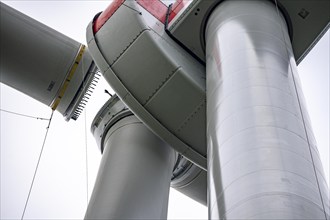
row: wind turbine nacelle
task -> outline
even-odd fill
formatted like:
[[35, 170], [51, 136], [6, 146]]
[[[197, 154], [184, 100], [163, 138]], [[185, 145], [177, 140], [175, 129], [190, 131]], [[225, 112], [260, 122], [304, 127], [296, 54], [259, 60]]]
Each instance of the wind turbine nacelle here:
[[[206, 136], [205, 117], [206, 113], [205, 78], [205, 66], [198, 61], [171, 38], [164, 29], [164, 25], [173, 15], [166, 16], [168, 7], [159, 1], [160, 5], [154, 4], [158, 1], [114, 1], [108, 8], [91, 22], [87, 29], [87, 40], [91, 55], [105, 78], [128, 108], [156, 134], [169, 144], [178, 152], [202, 168], [206, 170]], [[160, 6], [162, 10], [155, 16], [146, 10], [148, 6], [155, 7]], [[156, 9], [155, 13], [160, 10]]]
[[[205, 59], [205, 43], [204, 32], [208, 19], [214, 8], [224, 1], [214, 1], [196, 0], [190, 1], [178, 0], [169, 8], [161, 0], [138, 0], [134, 1], [116, 0], [105, 11], [96, 16], [87, 29], [87, 41], [92, 57], [108, 82], [127, 106], [155, 133], [168, 143], [181, 154], [205, 170], [207, 166], [206, 151], [206, 130]], [[311, 49], [329, 27], [329, 12], [330, 0], [318, 1], [302, 0], [298, 1], [286, 0], [279, 0], [274, 2], [274, 7], [284, 15], [289, 31], [296, 60], [299, 63]]]
[[73, 119], [77, 119], [85, 104], [91, 91], [89, 87], [94, 80], [94, 75], [97, 70], [87, 48], [83, 45], [35, 20], [8, 6], [0, 2], [1, 10], [1, 23], [0, 27], [1, 51], [1, 78], [1, 82], [25, 94], [58, 111], [64, 116], [66, 120]]

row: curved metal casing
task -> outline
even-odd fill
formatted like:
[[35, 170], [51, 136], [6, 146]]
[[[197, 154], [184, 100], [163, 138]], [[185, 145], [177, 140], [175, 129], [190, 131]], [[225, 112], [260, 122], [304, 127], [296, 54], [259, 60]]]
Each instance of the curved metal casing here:
[[[125, 103], [145, 124], [187, 158], [206, 170], [205, 121], [205, 70], [200, 61], [205, 61], [204, 46], [204, 31], [207, 20], [214, 7], [223, 1], [205, 1], [199, 0], [191, 1], [185, 6], [179, 7], [175, 6], [175, 16], [170, 9], [166, 17], [166, 11], [159, 7], [162, 3], [158, 0], [148, 1], [139, 0], [135, 1], [116, 1], [103, 13], [97, 16], [87, 29], [87, 41], [93, 57], [106, 79]], [[281, 11], [286, 14], [287, 22], [292, 30], [294, 50], [298, 62], [301, 60], [327, 28], [329, 19], [328, 17], [316, 12], [318, 10], [325, 11], [330, 1], [324, 1], [313, 4], [309, 1], [295, 1], [283, 0], [278, 2]], [[296, 8], [303, 10], [305, 6], [314, 15], [304, 19], [301, 14], [295, 12]], [[167, 26], [167, 18], [171, 18], [167, 31], [163, 31]], [[303, 32], [306, 28], [311, 30], [305, 36]], [[176, 1], [184, 5], [188, 1]], [[102, 23], [98, 21], [99, 16]], [[183, 9], [178, 11], [178, 7]], [[94, 23], [98, 25], [94, 28]]]
[[104, 147], [104, 142], [105, 136], [110, 128], [117, 122], [123, 118], [134, 114], [125, 106], [125, 104], [124, 103], [120, 101], [119, 97], [115, 94], [106, 102], [98, 112], [94, 119], [92, 123], [91, 129], [91, 133], [92, 133], [101, 152], [102, 153], [103, 153]]
[[171, 187], [203, 205], [207, 207], [207, 172], [185, 158], [181, 155], [178, 155], [175, 168], [174, 168], [172, 176]]
[[68, 120], [71, 118], [76, 119], [79, 115], [85, 100], [84, 95], [92, 81], [97, 70], [89, 53], [85, 46], [37, 21], [0, 2], [1, 10], [1, 23], [0, 27], [1, 49], [1, 76], [0, 78], [1, 82], [57, 110]]
[[113, 14], [95, 35], [93, 31], [93, 22], [87, 27], [87, 38], [88, 46], [95, 62], [105, 78], [121, 99], [151, 130], [168, 143], [181, 154], [202, 168], [206, 169], [205, 109], [205, 68], [172, 40], [164, 31], [164, 25], [135, 1], [124, 1], [126, 2], [113, 10]]
[[[129, 115], [114, 123], [109, 130], [104, 132], [104, 150], [98, 174], [90, 201], [86, 212], [85, 219], [166, 219], [167, 215], [169, 191], [171, 178], [172, 168], [175, 161], [175, 151], [155, 135], [140, 121], [133, 115]], [[105, 117], [104, 121], [109, 121]]]
[[[191, 198], [200, 203], [206, 206], [207, 200], [207, 172], [203, 170], [180, 155], [178, 155], [174, 166], [171, 181], [171, 187]], [[124, 104], [117, 95], [113, 95], [103, 106], [99, 111], [92, 122], [91, 131], [96, 141], [98, 146], [103, 154], [105, 146], [106, 139], [106, 135], [117, 130], [113, 128], [116, 123], [129, 116], [132, 116], [133, 114]]]
[[207, 23], [206, 33], [207, 71], [207, 131], [208, 153], [208, 206], [210, 219], [329, 219], [330, 205], [328, 188], [304, 99], [286, 22], [279, 10], [269, 1], [255, 0], [251, 1], [241, 0], [223, 2], [213, 11]]
[[[265, 0], [273, 3], [276, 4], [284, 15], [288, 24], [289, 32], [291, 39], [294, 55], [297, 63], [299, 64], [318, 41], [329, 28], [330, 16], [330, 0], [318, 0], [314, 1], [308, 0]], [[206, 60], [205, 55], [205, 30], [208, 18], [215, 7], [225, 1], [235, 1], [233, 0], [215, 0], [213, 1], [197, 0], [191, 1], [182, 1], [187, 5], [169, 24], [169, 30], [171, 34], [198, 57], [204, 61]]]

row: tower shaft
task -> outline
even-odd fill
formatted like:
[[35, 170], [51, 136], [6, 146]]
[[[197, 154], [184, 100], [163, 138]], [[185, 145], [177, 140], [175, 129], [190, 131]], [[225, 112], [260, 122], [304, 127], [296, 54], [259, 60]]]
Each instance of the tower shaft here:
[[172, 173], [176, 155], [172, 149], [164, 142], [155, 135], [142, 123], [135, 116], [131, 115], [121, 119], [116, 123], [105, 133], [103, 155], [93, 192], [85, 217], [85, 219], [166, 219], [167, 214], [169, 191]]
[[206, 29], [207, 115], [208, 169], [208, 206], [210, 219], [322, 219], [329, 218], [329, 202], [327, 186], [304, 100], [286, 22], [278, 8], [270, 1], [225, 1], [218, 5], [209, 18]]

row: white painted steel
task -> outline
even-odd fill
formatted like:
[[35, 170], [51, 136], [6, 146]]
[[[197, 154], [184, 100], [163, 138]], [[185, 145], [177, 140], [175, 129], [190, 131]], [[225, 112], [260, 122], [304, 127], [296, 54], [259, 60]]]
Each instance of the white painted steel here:
[[205, 68], [167, 35], [164, 30], [164, 25], [134, 1], [125, 1], [125, 5], [121, 5], [94, 36], [92, 22], [87, 29], [87, 38], [88, 46], [95, 62], [105, 78], [121, 99], [139, 119], [155, 133], [181, 154], [205, 170], [206, 164], [205, 113]]
[[[171, 187], [202, 204], [205, 205], [207, 204], [207, 172], [198, 167], [180, 155], [176, 156], [176, 160], [171, 177]], [[103, 154], [103, 152], [105, 145], [105, 139], [106, 135], [111, 127], [116, 123], [122, 119], [133, 114], [115, 94], [99, 111], [92, 123], [91, 131], [94, 136], [98, 146]]]
[[[155, 135], [139, 120], [133, 115], [124, 116], [121, 105], [118, 97], [113, 97], [98, 114], [94, 121], [92, 130], [97, 131], [96, 124], [101, 127], [110, 123], [111, 126], [109, 130], [105, 130], [103, 134], [106, 138], [101, 138], [103, 143], [104, 148], [103, 155], [94, 189], [86, 212], [85, 219], [166, 219], [167, 214], [169, 190], [174, 163], [176, 158], [176, 154], [173, 149]], [[109, 116], [102, 114], [108, 110], [110, 112]], [[99, 117], [102, 121], [97, 122]], [[115, 117], [121, 115], [125, 117]], [[99, 139], [98, 135], [94, 136]]]
[[[330, 0], [276, 0], [280, 7], [281, 11], [285, 12], [285, 16], [288, 22], [290, 22], [290, 34], [292, 34], [292, 44], [293, 50], [297, 63], [300, 63], [323, 35], [329, 29], [330, 15]], [[185, 4], [189, 6], [182, 10], [172, 21], [169, 25], [169, 29], [176, 38], [198, 56], [200, 59], [205, 60], [205, 39], [203, 34], [207, 19], [207, 18], [217, 4], [225, 0], [194, 0], [192, 1], [185, 1]], [[308, 13], [307, 17], [303, 17], [299, 14], [302, 12]], [[267, 0], [270, 1], [275, 2], [275, 0]]]
[[175, 163], [179, 163], [178, 167], [174, 170], [172, 176], [171, 187], [182, 193], [192, 199], [206, 206], [207, 204], [207, 172], [194, 164], [180, 155]]
[[[0, 18], [1, 60], [0, 70], [1, 74], [0, 81], [5, 84], [49, 106], [57, 97], [70, 71], [71, 71], [77, 56], [82, 45], [70, 38], [27, 16], [3, 3], [0, 3], [1, 9]], [[96, 68], [87, 49], [83, 55], [66, 90], [57, 108], [57, 110], [69, 120], [73, 115], [81, 100], [85, 90], [81, 89], [82, 82], [85, 80], [85, 87], [88, 87], [96, 71]]]
[[133, 115], [130, 111], [119, 98], [115, 93], [102, 107], [98, 112], [93, 121], [91, 127], [91, 133], [92, 133], [101, 152], [103, 153], [105, 141], [105, 137], [109, 129], [116, 123], [122, 119], [128, 116]]
[[324, 219], [329, 216], [329, 203], [328, 190], [318, 152], [305, 105], [295, 61], [285, 21], [273, 3], [269, 1], [257, 1], [238, 0], [222, 2], [212, 13], [207, 23], [206, 34], [207, 90], [207, 131], [208, 153], [208, 203], [210, 219]]

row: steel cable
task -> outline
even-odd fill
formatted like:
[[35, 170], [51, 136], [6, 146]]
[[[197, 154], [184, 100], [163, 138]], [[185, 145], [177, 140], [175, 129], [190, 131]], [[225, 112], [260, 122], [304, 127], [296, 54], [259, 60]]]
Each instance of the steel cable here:
[[39, 157], [37, 163], [32, 180], [28, 194], [25, 204], [24, 208], [21, 218], [21, 220], [25, 219], [24, 218], [24, 217], [29, 200], [32, 190], [36, 176], [40, 162], [43, 152], [49, 130], [53, 116], [54, 112], [54, 110], [53, 110], [49, 119], [49, 121], [44, 138], [40, 153], [39, 152]]

